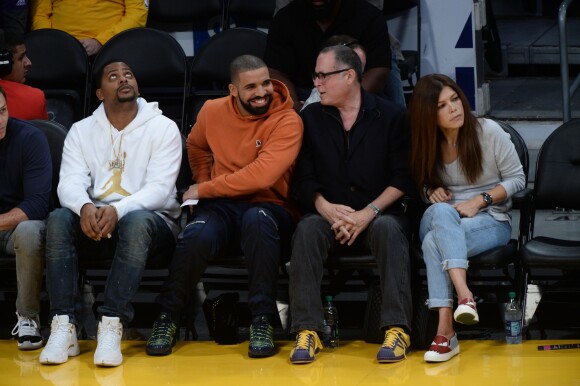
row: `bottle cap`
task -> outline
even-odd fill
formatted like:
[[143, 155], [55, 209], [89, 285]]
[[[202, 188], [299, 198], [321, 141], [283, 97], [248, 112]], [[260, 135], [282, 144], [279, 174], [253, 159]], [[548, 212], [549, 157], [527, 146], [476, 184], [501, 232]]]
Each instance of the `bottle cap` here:
[[515, 299], [516, 297], [516, 293], [515, 291], [512, 291], [508, 292], [508, 297], [511, 298]]
[[328, 296], [325, 296], [325, 299], [328, 303], [328, 301], [332, 301], [333, 299], [334, 298], [330, 295], [326, 295]]

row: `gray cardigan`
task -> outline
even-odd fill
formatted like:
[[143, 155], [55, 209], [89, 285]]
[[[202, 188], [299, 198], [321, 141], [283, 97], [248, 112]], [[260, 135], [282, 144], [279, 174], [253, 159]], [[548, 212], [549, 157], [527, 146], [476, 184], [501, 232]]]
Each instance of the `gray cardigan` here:
[[482, 209], [489, 212], [497, 221], [512, 221], [509, 212], [512, 206], [510, 197], [518, 191], [524, 188], [525, 182], [525, 176], [518, 156], [510, 137], [497, 123], [491, 120], [480, 117], [479, 121], [481, 128], [479, 135], [482, 150], [483, 162], [483, 172], [475, 183], [469, 184], [460, 169], [458, 159], [444, 166], [445, 173], [441, 178], [452, 193], [450, 204], [466, 201], [483, 192], [493, 188], [499, 184], [503, 186], [507, 193], [508, 198], [504, 201]]

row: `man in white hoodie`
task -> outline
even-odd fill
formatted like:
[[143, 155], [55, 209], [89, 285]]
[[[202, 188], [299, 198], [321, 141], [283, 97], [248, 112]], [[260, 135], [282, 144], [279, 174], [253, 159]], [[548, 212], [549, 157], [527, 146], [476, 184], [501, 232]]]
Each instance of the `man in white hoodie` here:
[[69, 357], [79, 355], [76, 330], [75, 300], [79, 298], [78, 259], [113, 259], [105, 288], [104, 303], [98, 309], [98, 341], [93, 363], [100, 366], [119, 366], [123, 360], [120, 347], [123, 325], [131, 321], [134, 314], [131, 301], [139, 286], [143, 270], [149, 258], [170, 259], [179, 229], [176, 220], [181, 210], [176, 198], [175, 184], [181, 163], [182, 145], [180, 134], [175, 123], [162, 115], [156, 102], [148, 103], [140, 97], [137, 82], [129, 66], [122, 62], [109, 62], [104, 65], [98, 74], [96, 95], [102, 102], [92, 115], [74, 124], [66, 139], [63, 152], [58, 194], [62, 208], [53, 211], [48, 218], [46, 248], [47, 286], [50, 299], [52, 320], [50, 337], [39, 359], [42, 364], [65, 363]]

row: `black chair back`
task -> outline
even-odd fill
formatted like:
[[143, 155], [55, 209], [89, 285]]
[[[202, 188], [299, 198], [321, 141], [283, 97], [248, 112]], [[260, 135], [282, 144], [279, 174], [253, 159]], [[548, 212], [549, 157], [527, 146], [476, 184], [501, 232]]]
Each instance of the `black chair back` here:
[[536, 209], [553, 209], [557, 207], [571, 209], [580, 209], [580, 119], [569, 121], [558, 127], [545, 141], [540, 150], [537, 161], [534, 191], [534, 205]]
[[512, 142], [513, 143], [523, 168], [525, 175], [525, 187], [528, 183], [529, 163], [529, 155], [528, 151], [527, 146], [523, 138], [512, 126], [505, 122], [498, 120], [494, 121], [499, 124], [502, 129], [509, 134]]
[[87, 113], [87, 96], [89, 73], [89, 61], [86, 51], [78, 40], [64, 31], [53, 29], [40, 29], [32, 31], [26, 35], [25, 40], [27, 54], [31, 61], [32, 65], [27, 75], [27, 84], [41, 89], [45, 92], [49, 117], [64, 125], [67, 129], [76, 121], [82, 119]]
[[52, 165], [52, 189], [50, 206], [50, 210], [60, 207], [57, 191], [63, 149], [65, 140], [68, 132], [66, 128], [57, 122], [46, 120], [32, 120], [31, 123], [38, 128], [43, 131], [47, 138], [50, 150]]
[[263, 58], [266, 46], [267, 34], [258, 30], [247, 28], [233, 28], [221, 32], [210, 38], [193, 58], [191, 69], [191, 76], [192, 90], [187, 102], [186, 113], [186, 123], [184, 132], [186, 136], [195, 122], [200, 109], [207, 100], [229, 95], [228, 85], [230, 80], [229, 67], [231, 62], [237, 57], [244, 54], [250, 54]]
[[[93, 65], [92, 74], [94, 78], [104, 64], [111, 60], [117, 59], [126, 62], [131, 68], [134, 73], [139, 86], [140, 93], [148, 102], [157, 101], [166, 116], [173, 119], [181, 127], [183, 120], [185, 99], [188, 92], [188, 74], [185, 54], [179, 43], [170, 35], [166, 32], [150, 28], [134, 28], [122, 32], [116, 35], [106, 43], [96, 56]], [[91, 96], [91, 107], [95, 109], [98, 103], [92, 91]]]
[[192, 85], [205, 85], [209, 82], [214, 82], [214, 88], [226, 89], [230, 79], [229, 72], [229, 66], [232, 60], [241, 55], [246, 54], [250, 54], [262, 58], [264, 54], [266, 46], [267, 34], [258, 30], [247, 28], [233, 28], [221, 32], [211, 37], [194, 56], [191, 67]]

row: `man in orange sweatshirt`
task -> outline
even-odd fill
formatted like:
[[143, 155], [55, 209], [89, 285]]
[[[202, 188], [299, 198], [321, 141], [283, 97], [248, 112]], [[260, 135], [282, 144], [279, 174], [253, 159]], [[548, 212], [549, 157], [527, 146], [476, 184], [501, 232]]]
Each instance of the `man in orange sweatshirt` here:
[[192, 207], [190, 219], [176, 248], [170, 267], [170, 274], [157, 301], [161, 309], [146, 347], [148, 355], [169, 355], [176, 340], [176, 333], [181, 311], [208, 264], [212, 259], [234, 253], [244, 253], [249, 274], [248, 302], [252, 317], [250, 332], [249, 357], [268, 357], [276, 352], [273, 336], [272, 319], [277, 312], [275, 290], [282, 251], [289, 251], [289, 244], [295, 225], [288, 198], [292, 169], [301, 145], [303, 130], [302, 121], [293, 109], [293, 103], [285, 84], [271, 79], [266, 64], [256, 56], [244, 55], [235, 59], [230, 66], [230, 96], [205, 102], [187, 139], [189, 162], [195, 182], [183, 196], [184, 200], [199, 200], [198, 204]]

